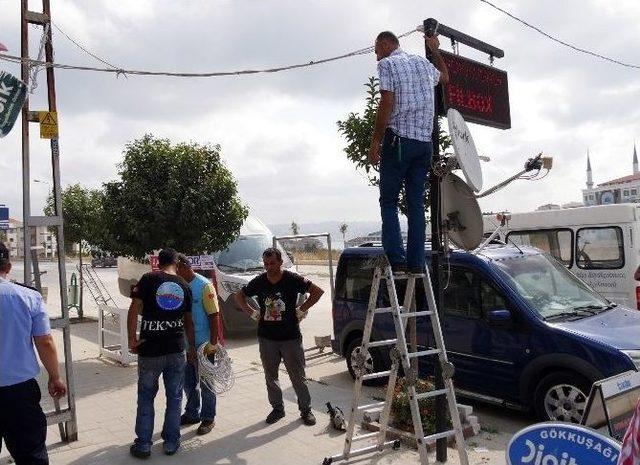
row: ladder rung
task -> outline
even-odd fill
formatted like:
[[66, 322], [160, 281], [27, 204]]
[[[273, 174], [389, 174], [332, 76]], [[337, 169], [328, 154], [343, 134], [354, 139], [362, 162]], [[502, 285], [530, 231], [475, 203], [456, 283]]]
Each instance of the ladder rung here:
[[435, 312], [431, 311], [419, 311], [417, 312], [403, 313], [402, 312], [400, 316], [403, 318], [407, 318], [425, 316], [431, 315]]
[[442, 351], [439, 349], [429, 349], [431, 350], [420, 351], [407, 354], [409, 358], [413, 358], [431, 355], [438, 354]]
[[[391, 313], [394, 311], [393, 307], [382, 307], [374, 310], [374, 313], [377, 314]], [[404, 307], [400, 305], [399, 310], [402, 313], [404, 311]]]
[[438, 390], [433, 390], [428, 392], [422, 393], [416, 395], [416, 399], [418, 400], [435, 397], [439, 395], [443, 395], [447, 393], [447, 389], [442, 389]]
[[392, 371], [391, 370], [387, 371], [379, 372], [363, 375], [362, 378], [363, 381], [373, 379], [385, 377], [390, 376], [390, 375]]
[[372, 432], [374, 433], [369, 433], [360, 435], [356, 435], [352, 437], [352, 442], [368, 439], [379, 436], [379, 432]]
[[397, 343], [397, 339], [390, 339], [386, 340], [375, 341], [368, 343], [368, 347], [377, 347], [389, 345], [392, 345]]
[[437, 440], [443, 438], [449, 437], [455, 435], [455, 430], [450, 430], [438, 433], [437, 433], [423, 437], [425, 442], [429, 442], [433, 440]]
[[31, 11], [26, 11], [25, 13], [25, 17], [28, 23], [32, 24], [43, 25], [44, 25], [49, 22], [49, 17], [46, 15], [42, 13]]
[[377, 409], [381, 407], [382, 407], [383, 409], [386, 404], [385, 402], [379, 402], [375, 403], [364, 405], [357, 407], [357, 410], [362, 411], [368, 411]]
[[423, 278], [427, 275], [423, 274], [397, 274], [399, 275], [394, 275], [394, 279], [397, 280], [414, 279]]

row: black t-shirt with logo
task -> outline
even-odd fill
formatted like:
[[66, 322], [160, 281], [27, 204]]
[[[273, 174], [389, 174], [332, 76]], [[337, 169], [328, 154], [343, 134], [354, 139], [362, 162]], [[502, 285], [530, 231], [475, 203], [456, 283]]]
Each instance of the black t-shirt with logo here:
[[131, 297], [141, 299], [143, 304], [140, 340], [145, 340], [139, 347], [139, 355], [151, 357], [183, 352], [185, 348], [184, 323], [184, 312], [191, 312], [192, 296], [189, 286], [181, 277], [160, 271], [145, 273], [140, 280], [132, 290]]
[[307, 292], [311, 284], [309, 280], [297, 274], [284, 270], [281, 278], [275, 285], [268, 280], [266, 272], [251, 280], [243, 289], [245, 296], [256, 297], [260, 307], [260, 319], [258, 325], [258, 336], [272, 340], [289, 340], [301, 338], [298, 320], [296, 316], [296, 307], [298, 296]]

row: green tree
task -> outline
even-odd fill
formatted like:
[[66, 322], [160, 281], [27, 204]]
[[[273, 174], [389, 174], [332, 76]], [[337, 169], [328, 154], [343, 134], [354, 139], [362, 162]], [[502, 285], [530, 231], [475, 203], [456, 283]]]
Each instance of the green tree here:
[[290, 228], [292, 232], [292, 235], [298, 235], [299, 233], [299, 228], [298, 224], [294, 221], [292, 221]]
[[103, 236], [103, 247], [117, 254], [142, 259], [147, 254], [158, 248], [171, 247], [188, 254], [197, 254], [222, 250], [234, 240], [248, 214], [248, 210], [239, 199], [236, 182], [232, 174], [222, 161], [219, 145], [202, 145], [194, 143], [183, 143], [173, 144], [167, 139], [156, 138], [152, 135], [145, 136], [126, 145], [123, 162], [119, 166], [120, 181], [106, 183], [103, 204], [107, 234]]
[[348, 224], [344, 222], [340, 225], [339, 229], [342, 235], [344, 244], [345, 240], [346, 233], [348, 229]]
[[[348, 142], [344, 150], [348, 159], [355, 164], [357, 170], [364, 170], [370, 184], [377, 187], [379, 183], [379, 165], [372, 165], [368, 158], [369, 148], [371, 144], [375, 123], [376, 114], [380, 97], [378, 78], [371, 77], [364, 85], [366, 89], [365, 108], [362, 114], [352, 112], [348, 114], [346, 119], [337, 122], [338, 129]], [[440, 129], [440, 153], [446, 153], [451, 145], [450, 139], [447, 133]], [[404, 214], [406, 211], [406, 205], [403, 188], [400, 198], [400, 209]], [[425, 193], [425, 210], [429, 205], [429, 191], [427, 182]]]
[[[80, 285], [78, 313], [79, 317], [83, 318], [83, 253], [88, 252], [88, 245], [101, 242], [104, 234], [104, 224], [102, 212], [102, 194], [99, 190], [86, 188], [77, 183], [68, 187], [61, 192], [64, 228], [65, 251], [72, 250], [73, 244], [79, 244]], [[55, 214], [54, 200], [51, 193], [47, 199], [44, 210], [45, 214], [50, 216]], [[57, 228], [52, 228], [52, 232], [57, 236]]]

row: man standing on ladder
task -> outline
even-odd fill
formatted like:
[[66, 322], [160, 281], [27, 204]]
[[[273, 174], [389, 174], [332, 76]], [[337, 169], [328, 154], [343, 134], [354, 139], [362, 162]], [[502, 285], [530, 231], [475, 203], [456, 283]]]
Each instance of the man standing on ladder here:
[[49, 463], [45, 442], [47, 429], [45, 416], [40, 405], [41, 394], [39, 386], [35, 378], [40, 370], [34, 350], [34, 343], [41, 361], [49, 375], [48, 386], [49, 393], [55, 400], [66, 394], [67, 388], [59, 373], [56, 347], [50, 332], [50, 322], [42, 297], [36, 290], [20, 284], [11, 283], [7, 278], [12, 266], [7, 247], [0, 241], [0, 449], [3, 439], [16, 465], [45, 465]]
[[[381, 95], [376, 118], [374, 131], [369, 153], [369, 160], [374, 165], [380, 164], [380, 202], [382, 221], [382, 239], [383, 247], [394, 272], [423, 273], [425, 264], [424, 246], [426, 229], [424, 203], [425, 185], [433, 151], [431, 139], [434, 116], [434, 87], [440, 83], [447, 83], [449, 79], [447, 67], [438, 50], [439, 42], [437, 36], [425, 37], [425, 41], [434, 58], [435, 66], [424, 57], [408, 54], [400, 49], [398, 39], [392, 32], [384, 31], [377, 36], [375, 44]], [[408, 222], [408, 235], [406, 256], [403, 247], [398, 216], [399, 194], [404, 183]]]
[[181, 417], [181, 425], [190, 425], [201, 422], [197, 430], [197, 435], [203, 435], [209, 433], [215, 425], [216, 405], [216, 394], [205, 383], [199, 383], [196, 352], [202, 344], [207, 344], [203, 352], [208, 355], [215, 354], [218, 348], [219, 336], [219, 318], [218, 297], [215, 289], [210, 280], [199, 274], [194, 272], [188, 258], [183, 254], [179, 254], [177, 272], [189, 285], [193, 296], [191, 313], [194, 327], [195, 346], [188, 348], [184, 380], [184, 388], [186, 399], [185, 413]]

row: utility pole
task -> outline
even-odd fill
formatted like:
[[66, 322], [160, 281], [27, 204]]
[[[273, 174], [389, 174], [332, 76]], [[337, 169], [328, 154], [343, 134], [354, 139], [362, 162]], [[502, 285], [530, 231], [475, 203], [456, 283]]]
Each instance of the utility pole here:
[[[24, 103], [22, 114], [22, 150], [23, 184], [24, 244], [24, 281], [28, 286], [32, 281], [31, 232], [33, 228], [40, 226], [53, 227], [57, 228], [57, 254], [61, 309], [61, 317], [51, 319], [51, 329], [62, 329], [63, 337], [66, 382], [68, 387], [67, 400], [67, 408], [61, 409], [59, 403], [55, 401], [55, 411], [46, 413], [47, 424], [59, 424], [61, 439], [68, 442], [77, 440], [77, 424], [75, 404], [75, 382], [72, 364], [69, 312], [67, 303], [66, 268], [65, 257], [59, 155], [59, 147], [57, 130], [56, 95], [54, 69], [48, 65], [46, 70], [48, 105], [47, 119], [56, 120], [55, 133], [45, 136], [42, 132], [41, 114], [35, 111], [30, 111], [28, 95]], [[41, 122], [41, 137], [50, 138], [54, 208], [54, 216], [32, 216], [30, 205], [30, 138], [29, 124], [33, 122]], [[21, 52], [22, 62], [21, 75], [23, 82], [29, 84], [30, 79], [29, 75], [30, 65], [23, 60], [29, 59], [29, 43], [28, 38], [29, 24], [41, 26], [45, 33], [45, 61], [53, 64], [53, 54], [50, 0], [42, 0], [43, 13], [28, 10], [29, 0], [21, 0]]]

